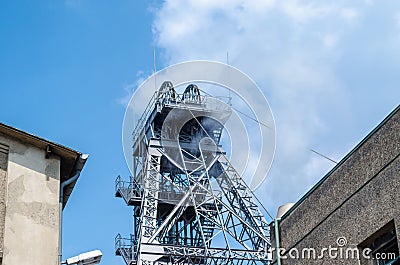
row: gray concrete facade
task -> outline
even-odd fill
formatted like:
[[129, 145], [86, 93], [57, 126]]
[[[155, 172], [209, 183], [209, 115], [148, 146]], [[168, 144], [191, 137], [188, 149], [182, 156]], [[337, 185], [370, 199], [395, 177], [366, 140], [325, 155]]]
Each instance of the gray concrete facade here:
[[75, 151], [2, 124], [0, 124], [0, 265], [28, 264], [33, 265], [55, 265], [59, 263], [60, 247], [60, 210], [65, 204], [76, 181], [70, 184], [64, 191], [64, 200], [60, 208], [60, 192], [61, 182], [66, 180], [73, 175], [75, 166], [81, 154]]
[[1, 144], [0, 145], [0, 263], [2, 262], [3, 254], [4, 239], [5, 219], [6, 194], [7, 176], [8, 154], [8, 146]]
[[[375, 260], [364, 260], [362, 252], [368, 246], [368, 240], [378, 235], [383, 227], [393, 223], [397, 236], [397, 249], [400, 245], [400, 113], [400, 107], [398, 107], [312, 189], [287, 213], [283, 216], [279, 223], [279, 242], [283, 258], [280, 264], [378, 264]], [[307, 251], [316, 251], [316, 257], [308, 258]], [[324, 252], [323, 248], [337, 248], [337, 251], [333, 250], [331, 254]], [[276, 243], [276, 235], [272, 233], [273, 247]], [[357, 250], [359, 258], [350, 253]], [[276, 228], [271, 223], [271, 232]]]
[[9, 146], [8, 165], [6, 187], [6, 197], [3, 260], [4, 265], [20, 264], [51, 265], [57, 264], [58, 252], [58, 231], [59, 216], [58, 211], [60, 168], [60, 159], [55, 157], [45, 159], [45, 152], [37, 147], [25, 144], [0, 135], [0, 143]]

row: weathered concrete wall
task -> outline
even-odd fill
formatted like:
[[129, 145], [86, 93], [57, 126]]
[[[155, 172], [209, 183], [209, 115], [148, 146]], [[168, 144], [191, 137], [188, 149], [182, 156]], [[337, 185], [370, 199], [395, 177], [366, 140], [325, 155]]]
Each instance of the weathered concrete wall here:
[[[400, 240], [400, 114], [399, 110], [339, 167], [296, 208], [285, 218], [281, 221], [280, 226], [281, 247], [287, 249], [296, 248], [300, 251], [305, 248], [313, 248], [317, 250], [317, 254], [325, 247], [338, 247], [336, 240], [340, 237], [345, 237], [347, 241], [346, 247], [356, 247], [382, 227], [394, 219], [398, 237]], [[359, 264], [358, 259], [331, 259], [326, 255], [326, 259], [308, 260], [283, 260], [282, 264]]]
[[4, 244], [3, 265], [27, 264], [32, 265], [52, 265], [57, 264], [59, 220], [58, 210], [59, 190], [60, 160], [55, 157], [51, 157], [45, 160], [45, 151], [29, 145], [8, 138], [0, 134], [0, 142], [9, 146], [7, 191], [6, 202], [6, 210]]
[[2, 258], [3, 254], [4, 234], [5, 221], [6, 199], [7, 174], [8, 156], [8, 146], [0, 144], [0, 265]]

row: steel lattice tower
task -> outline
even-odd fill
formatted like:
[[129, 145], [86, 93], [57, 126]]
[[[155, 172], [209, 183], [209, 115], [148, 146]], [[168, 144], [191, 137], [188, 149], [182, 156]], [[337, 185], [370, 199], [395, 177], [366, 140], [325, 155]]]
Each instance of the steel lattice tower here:
[[231, 113], [229, 105], [221, 104], [221, 100], [210, 96], [201, 95], [197, 85], [189, 85], [183, 94], [177, 94], [171, 82], [164, 82], [159, 91], [155, 93], [133, 133], [134, 172], [129, 181], [123, 181], [119, 176], [116, 181], [116, 196], [123, 198], [128, 205], [133, 206], [134, 230], [130, 238], [116, 237], [116, 254], [122, 256], [128, 265], [143, 264], [270, 264], [270, 241], [268, 224], [259, 207], [259, 203], [253, 193], [231, 164], [221, 146], [220, 141], [224, 123], [229, 117]]

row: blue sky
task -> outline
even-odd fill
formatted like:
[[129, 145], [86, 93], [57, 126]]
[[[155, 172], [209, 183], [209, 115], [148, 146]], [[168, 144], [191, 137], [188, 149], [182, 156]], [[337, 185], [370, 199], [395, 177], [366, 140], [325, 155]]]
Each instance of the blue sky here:
[[132, 212], [120, 199], [114, 198], [114, 182], [117, 175], [128, 176], [121, 145], [121, 127], [126, 104], [134, 89], [153, 69], [153, 43], [157, 46], [158, 68], [182, 61], [198, 59], [225, 61], [228, 51], [230, 63], [250, 75], [261, 87], [269, 100], [277, 125], [277, 153], [268, 180], [257, 192], [270, 210], [275, 213], [277, 206], [288, 201], [295, 201], [331, 168], [332, 164], [310, 152], [307, 148], [314, 148], [338, 161], [400, 102], [400, 4], [395, 1], [380, 2], [371, 0], [337, 1], [213, 0], [167, 0], [156, 4], [152, 1], [86, 1], [82, 0], [44, 1], [1, 1], [0, 6], [0, 121], [90, 154], [90, 158], [64, 212], [64, 258], [97, 248], [104, 252], [103, 264], [123, 264], [122, 258], [114, 256], [114, 238], [117, 233], [128, 235], [132, 228]]
[[118, 174], [128, 176], [121, 144], [121, 128], [125, 107], [118, 102], [127, 94], [123, 87], [136, 81], [136, 73], [142, 69], [152, 69], [153, 54], [151, 24], [152, 18], [145, 1], [119, 1], [118, 7], [104, 1], [86, 2], [40, 1], [1, 1], [0, 6], [0, 89], [1, 93], [0, 120], [5, 123], [90, 154], [90, 158], [64, 212], [64, 257], [69, 257], [93, 249], [101, 249], [104, 253], [104, 264], [122, 264], [122, 258], [113, 256], [114, 238], [118, 232], [128, 235], [132, 228], [131, 210], [123, 205], [123, 201], [114, 197], [114, 181]]

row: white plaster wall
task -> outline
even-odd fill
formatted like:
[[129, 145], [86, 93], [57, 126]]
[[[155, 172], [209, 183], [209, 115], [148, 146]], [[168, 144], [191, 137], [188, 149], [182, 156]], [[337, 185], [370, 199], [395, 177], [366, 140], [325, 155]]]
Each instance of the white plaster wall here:
[[59, 225], [58, 204], [59, 192], [60, 160], [56, 156], [45, 160], [45, 151], [33, 146], [24, 144], [0, 135], [0, 142], [6, 144], [10, 147], [9, 153], [6, 208], [6, 215], [4, 239], [3, 265], [53, 265], [57, 264], [58, 258], [58, 237]]

